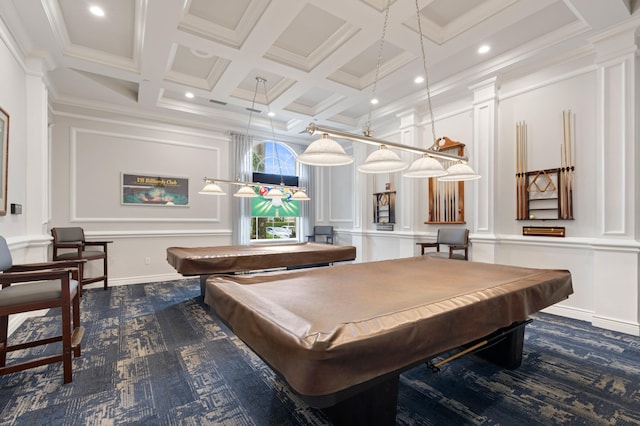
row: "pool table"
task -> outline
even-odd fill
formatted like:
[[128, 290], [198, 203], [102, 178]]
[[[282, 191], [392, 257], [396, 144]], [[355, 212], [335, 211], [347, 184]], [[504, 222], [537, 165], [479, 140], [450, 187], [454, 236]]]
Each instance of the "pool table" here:
[[482, 347], [483, 342], [499, 342], [494, 346], [488, 345], [479, 353], [509, 368], [517, 368], [521, 364], [524, 329], [530, 314], [567, 299], [572, 292], [571, 274], [567, 270], [541, 269], [444, 259], [423, 256], [411, 258], [351, 264], [308, 270], [288, 271], [241, 276], [212, 276], [206, 282], [205, 303], [309, 405], [324, 409], [335, 424], [365, 423], [394, 424], [399, 374], [449, 351], [459, 351], [472, 345]]
[[286, 268], [292, 269], [297, 268], [329, 265], [335, 262], [351, 261], [356, 258], [356, 248], [352, 246], [343, 246], [308, 242], [306, 243], [283, 243], [198, 247], [170, 247], [166, 250], [168, 263], [184, 276], [200, 276], [202, 296], [204, 296], [204, 285], [208, 276], [214, 274], [244, 273], [253, 271]]

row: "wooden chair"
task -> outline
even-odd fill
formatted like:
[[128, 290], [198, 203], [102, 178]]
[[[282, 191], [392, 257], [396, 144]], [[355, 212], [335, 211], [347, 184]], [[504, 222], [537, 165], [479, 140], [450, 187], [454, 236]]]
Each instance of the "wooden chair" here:
[[327, 244], [333, 244], [333, 226], [314, 226], [313, 233], [312, 235], [307, 236], [308, 242], [324, 242]]
[[[421, 247], [421, 255], [425, 255], [444, 258], [464, 260], [468, 260], [469, 230], [467, 229], [456, 228], [456, 229], [438, 229], [437, 239], [435, 243], [415, 243]], [[447, 251], [440, 251], [440, 245], [446, 245], [450, 249]], [[436, 252], [429, 252], [425, 253], [425, 248], [436, 248]], [[455, 253], [455, 251], [463, 251], [463, 253]]]
[[[81, 259], [86, 261], [101, 260], [103, 264], [102, 268], [103, 274], [99, 276], [91, 277], [85, 277], [85, 271], [86, 265], [82, 264], [80, 270], [81, 291], [83, 286], [87, 284], [102, 281], [104, 282], [104, 290], [108, 289], [108, 260], [107, 245], [113, 241], [86, 241], [83, 229], [80, 227], [57, 227], [51, 229], [53, 237], [53, 261], [66, 260], [77, 260]], [[87, 247], [100, 247], [100, 249], [91, 249], [87, 250]]]
[[[81, 355], [81, 340], [85, 329], [80, 326], [79, 266], [83, 261], [71, 261], [38, 263], [14, 265], [5, 237], [0, 236], [0, 293], [0, 376], [56, 362], [62, 362], [64, 383], [72, 382], [72, 351], [75, 358]], [[9, 315], [39, 310], [49, 308], [61, 308], [61, 335], [11, 345], [8, 345], [8, 321]], [[62, 342], [61, 353], [7, 365], [7, 352], [48, 344]]]

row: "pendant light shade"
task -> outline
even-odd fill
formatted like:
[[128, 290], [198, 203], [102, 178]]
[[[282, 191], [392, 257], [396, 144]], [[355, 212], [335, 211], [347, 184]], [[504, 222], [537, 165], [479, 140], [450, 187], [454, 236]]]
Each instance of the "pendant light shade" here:
[[403, 175], [404, 177], [415, 178], [425, 178], [445, 176], [447, 172], [439, 161], [427, 155], [424, 155], [413, 162], [407, 171]]
[[481, 175], [477, 174], [468, 164], [461, 163], [457, 163], [450, 166], [447, 170], [447, 175], [439, 178], [440, 181], [463, 181], [480, 179]]
[[309, 197], [304, 191], [300, 190], [298, 191], [297, 191], [292, 195], [291, 200], [302, 201], [306, 201], [311, 199]]
[[253, 187], [247, 186], [249, 185], [244, 185], [243, 187], [242, 185], [234, 195], [235, 197], [248, 198], [253, 198], [258, 196]]
[[407, 162], [401, 160], [397, 154], [389, 149], [384, 145], [380, 145], [379, 149], [370, 154], [362, 165], [358, 166], [357, 170], [363, 173], [390, 173], [400, 171], [406, 169], [408, 166]]
[[263, 198], [268, 199], [281, 199], [285, 197], [285, 194], [280, 189], [276, 188], [271, 188], [264, 196], [263, 194]]
[[219, 186], [212, 181], [208, 183], [197, 193], [204, 195], [226, 195], [226, 193], [222, 190], [220, 186]]
[[323, 134], [321, 138], [311, 143], [303, 153], [297, 156], [296, 160], [301, 163], [316, 166], [337, 166], [350, 164], [353, 162], [353, 158], [346, 153], [340, 144], [329, 138], [327, 134]]

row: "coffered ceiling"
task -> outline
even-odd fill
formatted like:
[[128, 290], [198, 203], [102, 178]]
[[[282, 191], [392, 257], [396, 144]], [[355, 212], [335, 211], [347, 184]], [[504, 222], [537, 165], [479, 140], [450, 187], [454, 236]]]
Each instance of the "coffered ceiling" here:
[[[399, 111], [427, 96], [423, 85], [414, 84], [414, 78], [423, 74], [416, 5], [419, 13], [433, 99], [457, 87], [466, 88], [491, 76], [516, 74], [556, 61], [577, 51], [592, 49], [590, 37], [634, 16], [635, 0], [416, 0], [392, 0], [386, 28], [384, 24], [387, 0], [1, 0], [0, 15], [26, 57], [44, 57], [47, 64], [51, 103], [95, 108], [205, 123], [215, 121], [236, 128], [246, 125], [258, 77], [266, 79], [266, 95], [261, 85], [255, 103], [257, 126], [267, 126], [266, 109], [276, 114], [272, 120], [278, 133], [298, 134], [311, 121], [334, 127], [354, 129], [362, 126], [368, 115], [374, 88], [379, 103], [373, 110], [374, 116]], [[97, 18], [88, 11], [93, 4], [101, 7], [106, 15]], [[379, 68], [377, 64], [383, 27], [386, 33]], [[492, 47], [484, 56], [477, 51], [482, 43]], [[193, 93], [193, 98], [184, 97], [187, 92]]]

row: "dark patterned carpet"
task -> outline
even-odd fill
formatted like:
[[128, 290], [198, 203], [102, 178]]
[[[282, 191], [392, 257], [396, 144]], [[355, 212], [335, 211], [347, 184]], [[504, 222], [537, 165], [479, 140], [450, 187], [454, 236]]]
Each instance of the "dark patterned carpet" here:
[[[54, 364], [0, 377], [0, 425], [103, 425], [130, 424], [153, 425], [326, 425], [324, 414], [301, 403], [247, 347], [222, 325], [199, 299], [199, 281], [194, 279], [168, 282], [86, 290], [82, 300], [82, 318], [87, 331], [84, 337], [82, 357], [74, 360], [74, 381], [63, 386], [61, 364]], [[508, 371], [472, 356], [456, 360], [435, 373], [422, 366], [403, 374], [400, 380], [397, 425], [640, 425], [640, 338], [594, 328], [586, 323], [538, 313], [533, 323], [527, 327], [523, 365], [518, 370]], [[16, 339], [51, 333], [59, 324], [58, 313], [52, 311], [46, 316], [27, 320], [14, 334]], [[23, 351], [10, 356], [29, 357], [36, 352]]]

